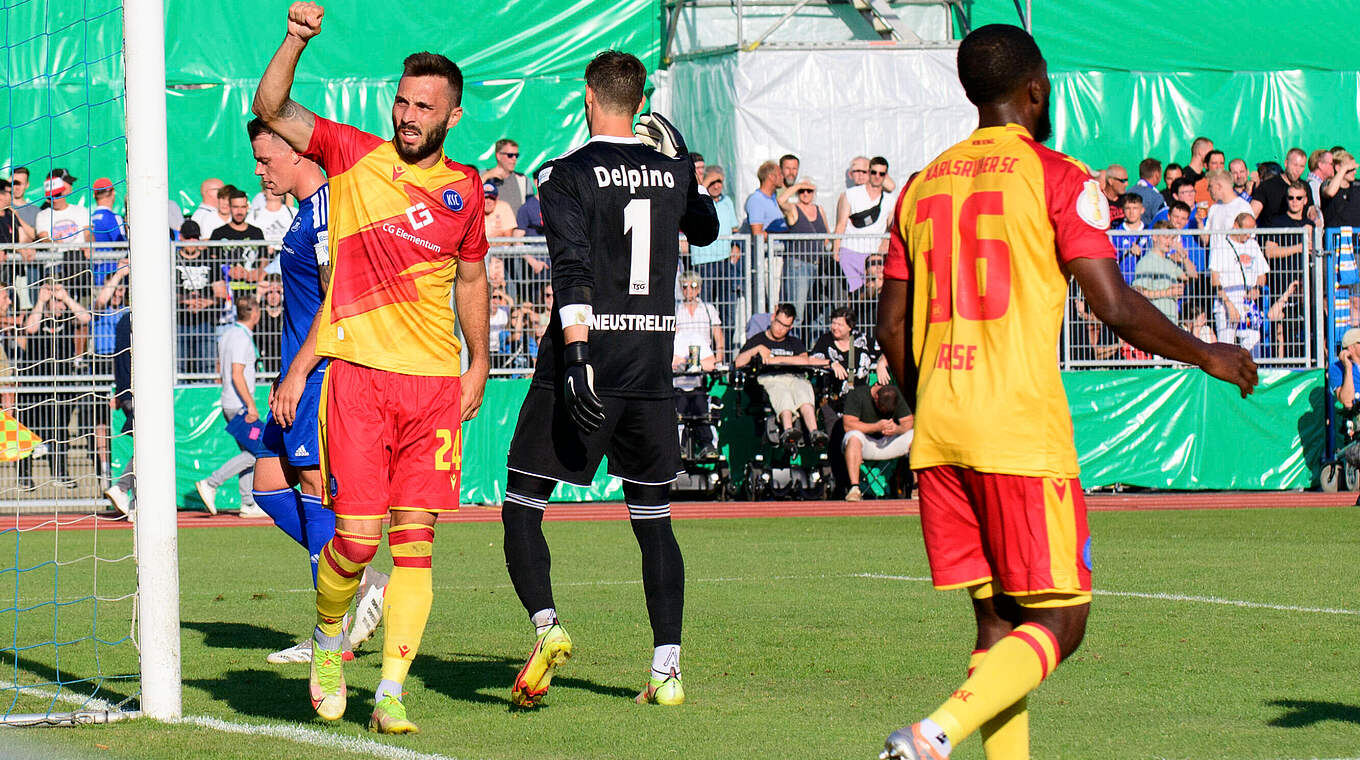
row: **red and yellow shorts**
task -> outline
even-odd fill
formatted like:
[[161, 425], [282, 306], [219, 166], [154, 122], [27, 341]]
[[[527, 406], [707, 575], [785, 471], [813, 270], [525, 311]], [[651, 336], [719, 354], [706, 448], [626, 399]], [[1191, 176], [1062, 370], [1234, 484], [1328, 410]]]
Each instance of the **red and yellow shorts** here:
[[1026, 606], [1064, 606], [1089, 602], [1091, 590], [1090, 540], [1083, 494], [1078, 479], [1040, 477], [987, 473], [957, 466], [932, 466], [917, 471], [924, 539], [934, 584], [939, 589], [983, 587], [975, 596], [989, 597], [987, 586], [994, 585]]
[[383, 519], [390, 509], [434, 512], [457, 511], [461, 478], [461, 390], [459, 377], [405, 375], [333, 359], [326, 370], [319, 417], [319, 437], [322, 447], [321, 466], [329, 504], [340, 519]]

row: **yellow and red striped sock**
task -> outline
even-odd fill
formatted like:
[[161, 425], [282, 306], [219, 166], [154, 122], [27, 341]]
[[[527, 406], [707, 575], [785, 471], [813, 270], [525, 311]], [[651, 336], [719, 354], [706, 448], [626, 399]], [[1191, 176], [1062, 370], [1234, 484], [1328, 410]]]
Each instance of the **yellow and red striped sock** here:
[[384, 642], [381, 679], [399, 684], [404, 683], [411, 663], [418, 650], [432, 605], [432, 545], [434, 538], [433, 527], [418, 524], [394, 525], [387, 532], [394, 565], [384, 598]]
[[1060, 660], [1060, 651], [1055, 635], [1044, 626], [1034, 623], [1024, 623], [994, 645], [977, 663], [972, 674], [930, 718], [942, 728], [953, 746], [1017, 703], [1053, 672]]
[[[1020, 699], [995, 717], [983, 723], [979, 729], [979, 734], [983, 742], [984, 753], [987, 760], [1029, 760], [1029, 740], [1027, 702], [1027, 696]], [[970, 678], [977, 667], [987, 655], [988, 650], [974, 650], [970, 657], [967, 674]]]
[[340, 636], [343, 618], [348, 611], [360, 581], [360, 575], [375, 555], [380, 541], [380, 536], [367, 536], [337, 529], [334, 536], [322, 549], [318, 569], [316, 589], [317, 627], [324, 636], [333, 637]]

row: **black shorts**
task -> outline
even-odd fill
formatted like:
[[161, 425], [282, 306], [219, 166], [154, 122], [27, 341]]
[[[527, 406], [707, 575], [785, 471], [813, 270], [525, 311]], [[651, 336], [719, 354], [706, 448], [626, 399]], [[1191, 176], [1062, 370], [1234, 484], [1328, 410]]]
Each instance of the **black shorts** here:
[[553, 390], [531, 385], [524, 401], [509, 451], [508, 470], [581, 486], [590, 486], [603, 456], [609, 459], [608, 474], [626, 481], [646, 485], [672, 484], [681, 469], [675, 398], [639, 399], [601, 396], [606, 418], [602, 428], [587, 436], [573, 422], [565, 405]]

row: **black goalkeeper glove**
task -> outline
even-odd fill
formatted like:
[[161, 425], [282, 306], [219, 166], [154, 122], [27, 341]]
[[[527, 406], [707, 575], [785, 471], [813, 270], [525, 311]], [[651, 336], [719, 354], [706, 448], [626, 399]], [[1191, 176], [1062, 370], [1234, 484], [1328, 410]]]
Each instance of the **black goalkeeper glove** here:
[[589, 434], [599, 430], [605, 420], [604, 408], [593, 387], [593, 370], [589, 365], [588, 343], [583, 341], [566, 344], [564, 351], [565, 369], [563, 393], [571, 418], [582, 431]]
[[643, 144], [670, 158], [687, 157], [688, 150], [683, 137], [675, 126], [659, 113], [648, 113], [640, 116], [633, 132]]

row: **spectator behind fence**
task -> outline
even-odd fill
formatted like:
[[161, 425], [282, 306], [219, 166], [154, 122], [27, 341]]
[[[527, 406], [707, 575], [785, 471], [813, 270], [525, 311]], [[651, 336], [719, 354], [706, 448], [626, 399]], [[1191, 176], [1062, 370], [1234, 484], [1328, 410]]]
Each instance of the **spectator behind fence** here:
[[[1262, 181], [1251, 198], [1251, 209], [1260, 223], [1289, 212], [1286, 198], [1289, 186], [1301, 180], [1307, 163], [1307, 154], [1300, 148], [1295, 147], [1289, 149], [1285, 160], [1283, 176], [1278, 176]], [[1311, 196], [1305, 193], [1307, 198], [1305, 206], [1305, 216], [1314, 219], [1318, 213], [1313, 207]]]
[[227, 284], [221, 267], [208, 258], [203, 247], [193, 244], [200, 240], [199, 225], [191, 219], [182, 223], [176, 265], [177, 278], [178, 352], [180, 373], [207, 374], [213, 372], [213, 358], [215, 354], [215, 325], [223, 308], [230, 300]]
[[[805, 326], [816, 322], [807, 305], [823, 261], [827, 259], [828, 241], [824, 239], [811, 240], [786, 240], [783, 245], [783, 267], [781, 292], [784, 300], [792, 303], [803, 319]], [[809, 234], [826, 234], [829, 230], [824, 211], [816, 201], [816, 185], [813, 179], [806, 176], [780, 189], [777, 200], [790, 233]]]
[[[0, 180], [0, 246], [33, 242], [35, 235], [34, 229], [24, 221], [12, 207], [11, 200], [13, 196], [12, 183], [5, 180]], [[22, 250], [19, 261], [6, 261], [0, 276], [5, 282], [16, 283], [18, 275], [23, 275], [27, 279], [31, 265], [27, 263], [35, 258], [33, 250]], [[4, 251], [4, 258], [9, 259], [12, 255], [13, 251]]]
[[1110, 239], [1118, 257], [1119, 266], [1126, 282], [1130, 282], [1139, 259], [1150, 246], [1149, 237], [1145, 234], [1136, 234], [1145, 232], [1143, 199], [1138, 195], [1130, 192], [1120, 196], [1118, 205], [1124, 212], [1124, 218], [1113, 226], [1112, 230], [1121, 234], [1110, 235]]
[[[682, 297], [676, 308], [676, 327], [673, 348], [672, 369], [678, 373], [690, 368], [695, 364], [702, 370], [713, 370], [724, 357], [724, 338], [720, 318], [714, 306], [701, 300], [702, 278], [693, 270], [682, 273], [680, 278]], [[677, 411], [681, 417], [700, 418], [710, 414], [710, 398], [701, 378], [678, 374], [673, 381]], [[697, 458], [703, 460], [720, 457], [717, 445], [717, 431], [712, 425], [698, 424], [693, 426], [694, 441], [697, 447]]]
[[1309, 195], [1308, 185], [1296, 179], [1287, 189], [1285, 199], [1287, 209], [1284, 214], [1276, 215], [1260, 226], [1275, 228], [1296, 228], [1303, 234], [1293, 236], [1263, 235], [1264, 254], [1271, 268], [1266, 280], [1271, 298], [1270, 319], [1274, 326], [1274, 345], [1276, 358], [1295, 358], [1304, 356], [1304, 313], [1297, 300], [1286, 296], [1291, 285], [1297, 290], [1305, 276], [1305, 238], [1312, 240], [1313, 227], [1304, 214]]
[[1127, 191], [1134, 194], [1142, 199], [1143, 213], [1141, 220], [1143, 224], [1150, 227], [1153, 223], [1155, 216], [1166, 206], [1166, 202], [1156, 187], [1161, 180], [1162, 170], [1162, 164], [1157, 158], [1148, 157], [1139, 163], [1139, 181]]
[[268, 455], [262, 441], [265, 422], [261, 417], [255, 401], [256, 373], [258, 358], [253, 332], [260, 318], [259, 304], [253, 295], [243, 294], [235, 299], [235, 322], [224, 330], [218, 341], [218, 362], [221, 385], [220, 406], [229, 433], [241, 450], [206, 478], [195, 483], [195, 488], [210, 514], [217, 514], [215, 497], [217, 489], [233, 476], [237, 477], [242, 517], [264, 517], [266, 513], [253, 502], [253, 472], [256, 457]]
[[[226, 265], [230, 291], [234, 297], [244, 294], [254, 294], [269, 262], [263, 246], [254, 245], [209, 249], [208, 256]], [[225, 189], [230, 216], [228, 221], [214, 230], [208, 239], [216, 241], [258, 241], [264, 238], [263, 231], [248, 222], [249, 202], [245, 192], [233, 186], [228, 185]]]
[[1165, 168], [1163, 174], [1164, 187], [1160, 192], [1167, 206], [1174, 200], [1173, 187], [1174, 182], [1182, 177], [1183, 173], [1181, 165], [1174, 163], [1169, 163]]
[[1190, 215], [1188, 222], [1183, 228], [1197, 229], [1207, 214], [1208, 205], [1207, 201], [1202, 208], [1195, 198], [1194, 183], [1187, 178], [1179, 178], [1172, 183], [1172, 200], [1165, 209], [1154, 217], [1154, 222], [1169, 218], [1172, 206], [1176, 202], [1182, 203], [1187, 209]]
[[[76, 343], [78, 330], [90, 321], [90, 313], [61, 284], [45, 282], [39, 286], [36, 301], [22, 326], [20, 341], [24, 354], [24, 374], [31, 379], [26, 387], [36, 389], [20, 394], [18, 401], [19, 419], [46, 443], [49, 472], [56, 486], [74, 489], [78, 485], [69, 475], [67, 450], [68, 430], [77, 395], [69, 390], [53, 390], [52, 385], [77, 375], [80, 358]], [[32, 476], [33, 456], [19, 460], [18, 471], [21, 488], [31, 490], [34, 486]]]
[[775, 196], [775, 190], [779, 185], [781, 178], [778, 166], [774, 161], [765, 161], [757, 169], [758, 188], [749, 195], [744, 205], [747, 225], [752, 236], [761, 236], [773, 232], [785, 231], [786, 224], [781, 210]]
[[[1185, 298], [1181, 303], [1183, 316], [1188, 320], [1202, 319], [1207, 324], [1209, 298], [1211, 298], [1208, 267], [1208, 253], [1198, 235], [1180, 234], [1177, 245], [1173, 246], [1167, 256], [1182, 266], [1187, 275]], [[1180, 200], [1174, 200], [1167, 220], [1172, 228], [1183, 231], [1194, 228], [1195, 221], [1190, 208]], [[1187, 184], [1191, 193], [1194, 187]]]
[[915, 418], [897, 386], [876, 384], [871, 386], [860, 386], [851, 391], [845, 400], [845, 411], [842, 419], [845, 430], [842, 447], [849, 487], [845, 497], [846, 501], [858, 501], [863, 497], [859, 487], [860, 467], [865, 460], [878, 461], [900, 459], [908, 455], [914, 434], [913, 425]]
[[487, 238], [506, 238], [516, 236], [517, 228], [517, 221], [514, 209], [505, 201], [499, 199], [499, 187], [494, 183], [488, 181], [483, 183], [484, 205], [483, 203], [485, 232]]
[[[115, 243], [126, 242], [124, 218], [113, 210], [116, 200], [116, 191], [110, 179], [102, 177], [95, 180], [92, 186], [96, 207], [90, 216], [91, 232], [94, 242]], [[108, 255], [115, 249], [107, 247], [95, 247], [95, 253], [104, 255], [94, 259], [91, 263], [94, 284], [99, 287], [113, 273], [119, 262]], [[118, 254], [119, 259], [126, 254]]]
[[[131, 326], [130, 311], [124, 311], [115, 328], [115, 352], [113, 374], [113, 399], [115, 407], [123, 412], [124, 419], [119, 435], [130, 435], [134, 428], [134, 407], [131, 388]], [[116, 510], [124, 515], [131, 515], [136, 484], [134, 459], [130, 457], [119, 477], [104, 493]]]
[[1206, 159], [1208, 155], [1214, 148], [1214, 142], [1208, 137], [1199, 136], [1194, 139], [1191, 146], [1191, 158], [1183, 168], [1183, 176], [1191, 181], [1192, 186], [1203, 178], [1206, 171]]
[[1213, 203], [1206, 211], [1202, 227], [1210, 232], [1210, 251], [1226, 246], [1225, 235], [1221, 232], [1235, 226], [1235, 219], [1242, 213], [1252, 214], [1252, 207], [1233, 192], [1231, 176], [1225, 170], [1214, 170], [1206, 178]]
[[206, 238], [230, 219], [229, 204], [229, 199], [222, 195], [225, 185], [222, 180], [215, 178], [210, 178], [203, 181], [200, 186], [201, 202], [190, 217], [198, 226], [200, 235]]
[[529, 179], [522, 173], [516, 171], [517, 162], [520, 155], [519, 145], [513, 140], [508, 138], [500, 138], [494, 145], [495, 165], [482, 174], [483, 181], [494, 185], [498, 191], [498, 199], [504, 202], [510, 207], [512, 218], [522, 206], [530, 194]]
[[785, 154], [779, 158], [779, 166], [782, 178], [781, 182], [783, 187], [788, 188], [794, 186], [798, 180], [800, 168], [800, 160], [796, 155], [790, 154]]
[[1228, 165], [1228, 170], [1233, 182], [1233, 188], [1235, 193], [1244, 200], [1250, 202], [1257, 184], [1250, 174], [1246, 161], [1241, 158], [1233, 158]]
[[[743, 274], [739, 265], [742, 257], [742, 249], [735, 241], [720, 238], [705, 246], [689, 246], [690, 264], [706, 283], [707, 301], [718, 308], [724, 324], [732, 325], [736, 314], [736, 302], [742, 292]], [[731, 195], [726, 192], [725, 173], [721, 166], [713, 165], [707, 167], [702, 183], [712, 199], [718, 215], [719, 236], [736, 234], [740, 223]]]
[[37, 215], [40, 210], [40, 203], [30, 203], [27, 199], [27, 192], [31, 185], [30, 170], [24, 167], [18, 167], [13, 170], [10, 180], [12, 184], [12, 197], [11, 201], [16, 214], [31, 228], [36, 226]]
[[247, 221], [262, 230], [264, 237], [270, 240], [281, 240], [291, 226], [297, 211], [287, 202], [287, 195], [277, 195], [266, 189], [262, 191], [261, 205], [249, 207]]
[[742, 368], [754, 363], [759, 371], [757, 381], [766, 392], [779, 422], [781, 433], [780, 444], [786, 447], [796, 447], [797, 443], [793, 419], [795, 412], [801, 417], [805, 428], [805, 442], [811, 445], [824, 445], [828, 435], [818, 428], [814, 411], [815, 397], [811, 383], [802, 374], [803, 368], [812, 365], [825, 365], [824, 361], [811, 359], [803, 342], [791, 333], [798, 315], [790, 303], [780, 303], [772, 315], [769, 326], [748, 339], [735, 358], [735, 367]]
[[281, 273], [270, 273], [260, 282], [257, 294], [261, 310], [259, 322], [254, 329], [255, 341], [259, 351], [260, 360], [259, 369], [267, 374], [277, 374], [280, 370], [282, 354], [282, 335], [285, 322], [283, 277]]
[[848, 292], [858, 291], [864, 283], [865, 261], [870, 253], [886, 253], [888, 243], [886, 235], [888, 221], [892, 215], [896, 197], [886, 186], [889, 167], [886, 158], [876, 156], [868, 161], [866, 184], [847, 189], [838, 200], [835, 234], [849, 236], [837, 242], [836, 260], [840, 265]]
[[1206, 170], [1204, 176], [1195, 183], [1197, 201], [1212, 201], [1213, 197], [1209, 191], [1208, 186], [1209, 176], [1217, 172], [1226, 172], [1226, 161], [1224, 153], [1218, 150], [1211, 150], [1206, 156], [1205, 160]]
[[1335, 175], [1321, 185], [1321, 194], [1323, 202], [1322, 213], [1328, 227], [1352, 226], [1360, 228], [1360, 192], [1356, 191], [1355, 184], [1357, 164], [1356, 159], [1348, 152], [1343, 149], [1332, 151], [1335, 165]]
[[835, 396], [844, 397], [852, 388], [869, 383], [870, 374], [876, 371], [879, 384], [888, 382], [886, 359], [877, 349], [877, 341], [863, 332], [856, 330], [857, 322], [853, 313], [848, 307], [839, 307], [830, 313], [827, 332], [819, 337], [809, 355], [814, 359], [826, 360], [837, 381]]
[[[1183, 249], [1179, 260], [1174, 258], [1176, 249], [1180, 249], [1180, 238], [1175, 235], [1164, 234], [1151, 236], [1150, 248], [1139, 258], [1133, 274], [1132, 287], [1147, 298], [1173, 323], [1179, 323], [1179, 300], [1185, 295], [1187, 279], [1193, 274], [1186, 268]], [[1171, 222], [1164, 220], [1154, 224], [1153, 231], [1173, 229]], [[1193, 263], [1188, 266], [1193, 270]]]
[[1127, 170], [1122, 165], [1112, 164], [1101, 173], [1099, 178], [1102, 191], [1108, 201], [1111, 226], [1125, 218], [1121, 199], [1127, 193], [1129, 182], [1129, 176]]
[[1335, 165], [1332, 153], [1325, 149], [1317, 149], [1309, 156], [1308, 163], [1309, 175], [1308, 182], [1312, 204], [1320, 209], [1322, 205], [1320, 186], [1335, 174]]
[[[40, 211], [35, 226], [36, 242], [81, 243], [92, 241], [89, 211], [82, 205], [69, 203], [69, 198], [75, 178], [63, 169], [58, 168], [50, 172], [43, 185], [45, 196], [50, 206]], [[62, 251], [60, 255], [63, 263], [54, 274], [65, 282], [67, 291], [78, 300], [88, 299], [93, 283], [90, 267], [91, 250], [87, 247]]]
[[[1270, 267], [1254, 236], [1255, 220], [1249, 210], [1238, 214], [1232, 226], [1245, 232], [1221, 236], [1225, 241], [1221, 247], [1211, 250], [1210, 270], [1216, 297], [1214, 308], [1215, 327], [1218, 341], [1237, 344], [1249, 351], [1254, 351], [1261, 340], [1261, 331], [1265, 316], [1260, 306], [1261, 290], [1265, 283]], [[1233, 193], [1233, 200], [1241, 202]], [[1232, 193], [1228, 184], [1226, 192]]]
[[[94, 299], [89, 326], [91, 341], [91, 360], [89, 374], [98, 386], [106, 390], [114, 369], [117, 324], [130, 310], [127, 304], [127, 291], [129, 264], [127, 259], [111, 263], [117, 268], [104, 281]], [[103, 483], [110, 479], [109, 456], [111, 397], [105, 392], [94, 392], [81, 403], [82, 419], [81, 428], [94, 431], [96, 473]]]
[[1360, 328], [1350, 328], [1343, 335], [1341, 342], [1342, 347], [1328, 371], [1328, 384], [1333, 390], [1336, 400], [1349, 411], [1356, 407], [1357, 391], [1360, 387]]
[[536, 328], [537, 316], [531, 303], [524, 301], [517, 306], [510, 308], [506, 328], [500, 334], [498, 350], [502, 355], [500, 366], [513, 369], [529, 370], [534, 367], [538, 351], [538, 334]]
[[701, 182], [707, 170], [705, 159], [703, 155], [697, 152], [690, 152], [688, 155], [693, 163], [695, 172], [696, 182]]
[[877, 323], [877, 303], [883, 285], [884, 255], [875, 253], [870, 255], [866, 260], [865, 286], [849, 296], [849, 305], [860, 328], [871, 334]]

